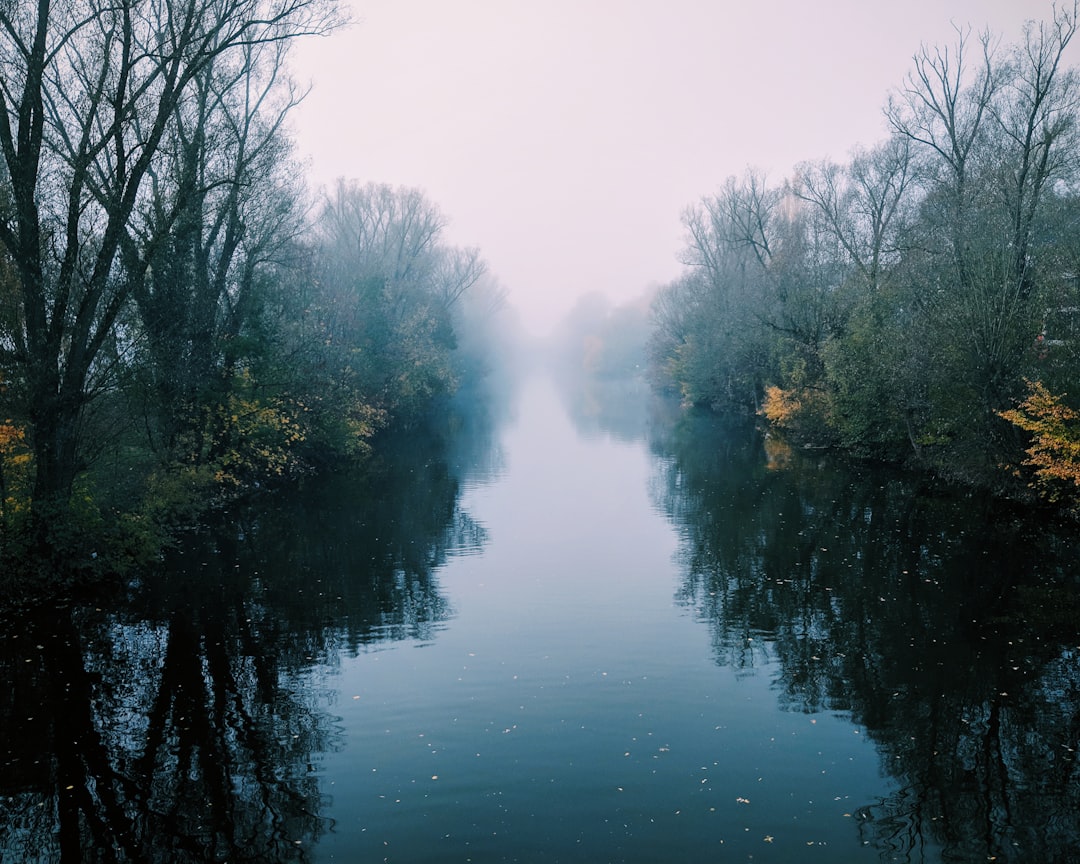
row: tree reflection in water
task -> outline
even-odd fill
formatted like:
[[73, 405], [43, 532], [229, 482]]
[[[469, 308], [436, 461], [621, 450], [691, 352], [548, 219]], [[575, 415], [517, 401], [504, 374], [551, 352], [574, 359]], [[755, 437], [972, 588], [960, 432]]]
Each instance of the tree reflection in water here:
[[207, 581], [205, 604], [173, 607], [162, 620], [144, 621], [94, 609], [67, 608], [9, 634], [4, 656], [17, 667], [5, 670], [19, 682], [12, 699], [3, 706], [4, 725], [21, 733], [6, 739], [4, 798], [0, 805], [0, 838], [10, 860], [111, 861], [291, 861], [324, 829], [319, 818], [319, 789], [309, 766], [313, 754], [330, 745], [331, 730], [308, 686], [300, 683], [294, 658], [276, 657], [273, 636], [247, 615], [248, 607]]
[[955, 498], [879, 469], [838, 469], [823, 458], [797, 454], [763, 455], [759, 434], [749, 427], [691, 415], [665, 432], [654, 430], [651, 445], [660, 458], [655, 495], [682, 534], [680, 599], [709, 625], [718, 662], [740, 669], [769, 664], [781, 701], [791, 710], [849, 712], [878, 745], [884, 771], [898, 780], [902, 790], [887, 800], [869, 802], [855, 814], [863, 839], [880, 848], [883, 860], [1017, 861], [1066, 862], [1080, 846], [1080, 782], [1076, 750], [1080, 741], [1080, 595], [1075, 542], [975, 497]]
[[381, 461], [365, 479], [343, 478], [279, 502], [276, 511], [242, 513], [190, 539], [122, 600], [65, 606], [45, 614], [8, 620], [0, 631], [0, 674], [10, 683], [0, 691], [0, 846], [3, 862], [55, 861], [269, 862], [302, 860], [328, 826], [320, 815], [319, 754], [334, 748], [340, 736], [313, 668], [333, 664], [342, 649], [357, 651], [390, 639], [430, 639], [449, 613], [433, 572], [454, 549], [475, 550], [484, 542], [483, 530], [458, 508], [459, 476], [490, 442], [476, 434], [472, 451], [454, 451], [455, 465], [447, 464], [445, 442], [428, 437]]

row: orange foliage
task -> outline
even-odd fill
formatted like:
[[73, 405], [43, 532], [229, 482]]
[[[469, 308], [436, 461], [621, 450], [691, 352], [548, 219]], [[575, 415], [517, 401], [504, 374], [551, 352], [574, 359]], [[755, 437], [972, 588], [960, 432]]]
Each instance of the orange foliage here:
[[19, 509], [26, 504], [29, 485], [29, 473], [32, 460], [32, 456], [25, 440], [25, 430], [10, 419], [0, 423], [0, 515], [14, 509]]
[[24, 442], [25, 437], [24, 432], [20, 427], [16, 426], [9, 421], [0, 424], [0, 454], [7, 455], [14, 451], [18, 446]]
[[776, 386], [768, 386], [765, 391], [765, 396], [761, 411], [771, 424], [781, 428], [794, 426], [799, 415], [803, 408], [802, 400], [794, 391], [786, 390]]
[[1026, 451], [1028, 455], [1023, 463], [1034, 469], [1035, 481], [1032, 485], [1051, 501], [1058, 501], [1077, 494], [1080, 489], [1080, 413], [1063, 403], [1064, 395], [1052, 395], [1042, 383], [1028, 381], [1029, 394], [1016, 409], [1001, 412], [1000, 416], [1032, 435], [1032, 442]]
[[794, 452], [789, 444], [774, 436], [766, 435], [764, 442], [764, 451], [766, 459], [766, 469], [772, 471], [783, 470], [789, 468]]

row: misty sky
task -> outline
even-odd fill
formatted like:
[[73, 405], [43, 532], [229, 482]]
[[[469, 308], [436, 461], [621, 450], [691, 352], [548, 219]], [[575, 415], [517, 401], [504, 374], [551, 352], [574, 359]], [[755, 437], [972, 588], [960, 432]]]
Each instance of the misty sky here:
[[679, 216], [686, 206], [719, 188], [725, 178], [754, 165], [779, 183], [799, 161], [829, 157], [842, 161], [855, 144], [871, 145], [885, 137], [882, 111], [889, 89], [900, 85], [921, 42], [944, 45], [956, 39], [952, 24], [990, 27], [1008, 43], [1020, 39], [1024, 20], [1050, 18], [1050, 0], [739, 0], [352, 0], [354, 22], [349, 28], [302, 45], [294, 57], [294, 74], [314, 88], [293, 119], [297, 144], [315, 188], [342, 177], [420, 187], [450, 218], [447, 241], [479, 248], [531, 330], [544, 333], [585, 292], [600, 291], [619, 303], [678, 275], [683, 234]]

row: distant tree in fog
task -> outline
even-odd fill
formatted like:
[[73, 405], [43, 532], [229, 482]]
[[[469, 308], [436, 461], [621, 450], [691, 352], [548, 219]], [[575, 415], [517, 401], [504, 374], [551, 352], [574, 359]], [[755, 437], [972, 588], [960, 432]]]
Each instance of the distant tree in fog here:
[[475, 249], [451, 247], [443, 241], [446, 217], [420, 190], [340, 180], [322, 202], [315, 219], [316, 241], [315, 286], [310, 306], [322, 330], [320, 360], [330, 386], [344, 389], [355, 406], [367, 406], [404, 417], [421, 409], [432, 397], [453, 391], [459, 378], [451, 355], [457, 344], [454, 314], [486, 273], [486, 265]]

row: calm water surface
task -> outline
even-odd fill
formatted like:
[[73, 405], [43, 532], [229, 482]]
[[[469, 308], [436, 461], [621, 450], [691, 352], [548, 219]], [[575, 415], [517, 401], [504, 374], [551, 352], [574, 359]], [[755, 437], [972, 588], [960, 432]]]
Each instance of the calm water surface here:
[[1075, 543], [973, 499], [955, 499], [883, 472], [857, 472], [783, 450], [745, 426], [670, 412], [627, 383], [567, 390], [541, 375], [527, 380], [507, 419], [459, 419], [441, 434], [407, 442], [363, 480], [340, 478], [197, 537], [116, 608], [68, 607], [7, 627], [2, 652], [0, 861], [448, 861], [1063, 862], [1080, 860], [1080, 596]]

